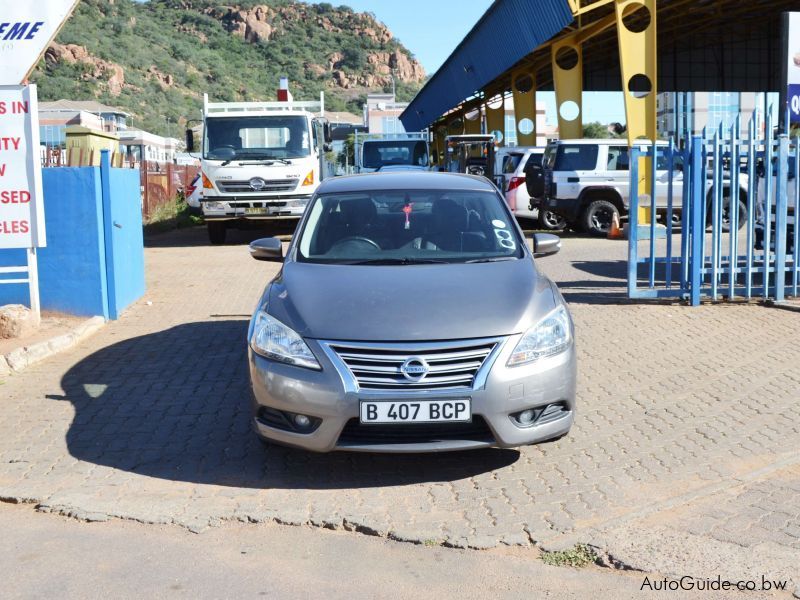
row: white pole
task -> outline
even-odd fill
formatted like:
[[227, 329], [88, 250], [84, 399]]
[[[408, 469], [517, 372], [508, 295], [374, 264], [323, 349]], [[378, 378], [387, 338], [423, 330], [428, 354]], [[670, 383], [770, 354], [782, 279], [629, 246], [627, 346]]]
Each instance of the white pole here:
[[28, 279], [31, 310], [34, 316], [36, 328], [40, 325], [41, 321], [40, 301], [39, 290], [37, 253], [36, 248], [27, 248], [28, 274]]

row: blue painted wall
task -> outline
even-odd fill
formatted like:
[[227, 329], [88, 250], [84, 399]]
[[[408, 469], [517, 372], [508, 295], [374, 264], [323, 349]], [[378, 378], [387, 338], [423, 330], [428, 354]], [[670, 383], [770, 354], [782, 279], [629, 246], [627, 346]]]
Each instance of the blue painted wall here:
[[[38, 250], [41, 305], [43, 309], [84, 316], [102, 316], [112, 319], [144, 293], [144, 264], [139, 174], [138, 170], [120, 169], [103, 170], [95, 167], [43, 169], [44, 204], [47, 229], [47, 247]], [[27, 284], [0, 285], [0, 305], [14, 303], [29, 305]], [[21, 266], [25, 264], [25, 250], [0, 250], [0, 266]], [[15, 274], [0, 277], [9, 278], [20, 277]]]

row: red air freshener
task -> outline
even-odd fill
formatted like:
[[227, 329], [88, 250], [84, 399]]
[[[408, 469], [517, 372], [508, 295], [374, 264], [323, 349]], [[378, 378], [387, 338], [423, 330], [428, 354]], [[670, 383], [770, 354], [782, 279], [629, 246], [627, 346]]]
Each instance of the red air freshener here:
[[410, 215], [412, 211], [413, 203], [408, 203], [403, 207], [403, 211], [405, 214], [405, 228], [406, 230], [410, 229]]

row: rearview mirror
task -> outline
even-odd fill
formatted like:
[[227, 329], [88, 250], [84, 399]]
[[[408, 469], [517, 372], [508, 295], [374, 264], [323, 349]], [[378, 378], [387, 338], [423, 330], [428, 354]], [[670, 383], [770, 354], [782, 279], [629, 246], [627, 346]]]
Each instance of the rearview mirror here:
[[536, 233], [533, 237], [534, 256], [541, 257], [552, 255], [558, 253], [561, 248], [561, 238], [555, 235], [544, 233]]
[[189, 153], [194, 152], [195, 149], [194, 144], [194, 133], [192, 129], [186, 129], [185, 134], [185, 139], [186, 151]]
[[283, 259], [282, 246], [281, 240], [274, 238], [263, 238], [251, 242], [249, 247], [252, 258], [262, 261], [279, 261]]
[[332, 143], [332, 135], [330, 123], [326, 120], [323, 124], [323, 130], [324, 142], [328, 144]]

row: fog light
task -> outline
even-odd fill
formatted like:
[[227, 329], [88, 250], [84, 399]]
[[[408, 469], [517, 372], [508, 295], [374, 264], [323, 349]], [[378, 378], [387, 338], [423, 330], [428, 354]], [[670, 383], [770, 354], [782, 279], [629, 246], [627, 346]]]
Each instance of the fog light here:
[[518, 415], [517, 419], [521, 425], [530, 425], [535, 419], [536, 414], [531, 408], [527, 410], [523, 411]]
[[300, 414], [296, 414], [294, 417], [294, 422], [296, 426], [302, 429], [308, 428], [311, 424], [311, 420], [305, 415]]

